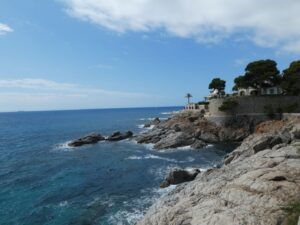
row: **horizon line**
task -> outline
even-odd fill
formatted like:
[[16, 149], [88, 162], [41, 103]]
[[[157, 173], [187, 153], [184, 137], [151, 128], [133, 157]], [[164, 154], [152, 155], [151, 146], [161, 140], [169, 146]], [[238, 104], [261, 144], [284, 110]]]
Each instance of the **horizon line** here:
[[183, 106], [148, 106], [142, 107], [142, 106], [140, 107], [123, 107], [99, 108], [91, 108], [73, 109], [58, 109], [40, 110], [25, 110], [7, 111], [0, 111], [0, 114], [5, 113], [21, 113], [38, 112], [52, 112], [69, 111], [80, 111], [97, 110], [102, 110], [119, 109], [135, 109], [152, 108], [172, 108], [185, 107]]

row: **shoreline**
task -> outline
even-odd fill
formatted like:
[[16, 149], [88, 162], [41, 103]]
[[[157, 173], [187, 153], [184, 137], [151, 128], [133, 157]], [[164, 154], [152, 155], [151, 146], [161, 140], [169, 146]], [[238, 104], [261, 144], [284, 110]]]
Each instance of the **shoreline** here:
[[[282, 121], [270, 121], [264, 122], [258, 125], [255, 133], [246, 138], [238, 148], [237, 148], [224, 159], [224, 165], [220, 168], [212, 168], [205, 172], [198, 175], [195, 180], [187, 183], [180, 184], [172, 191], [158, 200], [148, 211], [142, 220], [137, 223], [137, 225], [152, 225], [156, 224], [163, 225], [184, 224], [195, 225], [218, 224], [222, 225], [227, 224], [267, 224], [265, 225], [285, 224], [293, 215], [288, 214], [283, 208], [283, 206], [287, 207], [295, 202], [300, 203], [300, 181], [298, 177], [300, 176], [300, 117], [292, 117]], [[272, 193], [271, 197], [268, 193]]]

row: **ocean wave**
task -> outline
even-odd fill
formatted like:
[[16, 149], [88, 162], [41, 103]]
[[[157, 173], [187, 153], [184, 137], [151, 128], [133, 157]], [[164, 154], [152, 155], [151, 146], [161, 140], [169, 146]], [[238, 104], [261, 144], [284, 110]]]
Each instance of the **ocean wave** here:
[[182, 147], [178, 147], [175, 149], [180, 150], [189, 150], [194, 149], [190, 146], [184, 146]]
[[[152, 121], [156, 119], [156, 117], [150, 118], [152, 117], [148, 118], [141, 118], [138, 120], [143, 121]], [[166, 120], [169, 118], [165, 117], [159, 117], [160, 120]]]
[[148, 188], [141, 190], [142, 196], [130, 202], [123, 202], [124, 206], [125, 209], [121, 210], [118, 211], [109, 217], [108, 220], [109, 224], [123, 225], [134, 224], [143, 218], [144, 214], [145, 214], [148, 207], [148, 206], [152, 205], [155, 201], [172, 190], [176, 187], [176, 185], [172, 185], [164, 189], [158, 188]]
[[180, 113], [180, 111], [172, 111], [170, 112], [163, 112], [160, 114], [165, 115], [170, 115]]
[[68, 201], [63, 201], [59, 203], [59, 207], [65, 207], [69, 204]]
[[138, 124], [138, 128], [143, 129], [150, 130], [154, 128], [155, 126], [156, 125], [152, 125], [149, 127], [144, 127], [145, 125], [144, 124], [140, 124], [139, 126]]
[[68, 146], [70, 145], [68, 144], [72, 142], [70, 141], [66, 141], [68, 142], [61, 143], [55, 146], [53, 150], [56, 151], [71, 151], [75, 149], [75, 147]]
[[192, 157], [188, 157], [187, 159], [183, 161], [170, 158], [162, 157], [156, 155], [150, 154], [149, 154], [145, 156], [131, 156], [125, 159], [132, 160], [136, 160], [153, 159], [162, 160], [175, 163], [184, 163], [193, 162], [195, 159]]

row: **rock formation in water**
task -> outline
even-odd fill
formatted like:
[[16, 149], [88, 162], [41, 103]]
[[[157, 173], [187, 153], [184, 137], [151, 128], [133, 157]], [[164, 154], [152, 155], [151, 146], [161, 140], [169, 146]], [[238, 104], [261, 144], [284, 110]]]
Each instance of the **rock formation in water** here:
[[163, 188], [167, 187], [171, 185], [178, 184], [191, 181], [195, 179], [196, 177], [200, 172], [200, 170], [198, 169], [193, 169], [189, 170], [185, 169], [176, 168], [169, 172], [169, 173], [165, 179], [161, 184], [160, 187]]
[[134, 134], [130, 131], [125, 132], [123, 133], [118, 131], [114, 133], [105, 140], [112, 141], [119, 141], [127, 139], [132, 137], [133, 135]]
[[92, 133], [82, 138], [72, 141], [69, 143], [67, 144], [71, 147], [78, 147], [89, 144], [95, 144], [99, 142], [100, 141], [105, 140], [105, 138], [100, 134], [94, 133]]

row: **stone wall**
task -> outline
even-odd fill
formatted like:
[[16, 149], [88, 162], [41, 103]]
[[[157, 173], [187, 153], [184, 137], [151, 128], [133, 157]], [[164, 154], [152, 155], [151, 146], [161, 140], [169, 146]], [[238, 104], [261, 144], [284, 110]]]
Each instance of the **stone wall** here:
[[[214, 99], [210, 100], [209, 108], [209, 112], [207, 116], [213, 116], [218, 117], [234, 115], [238, 116], [241, 115], [245, 115], [254, 116], [258, 115], [265, 114], [265, 106], [270, 105], [272, 106], [274, 110], [281, 108], [285, 108], [291, 104], [298, 103], [298, 107], [295, 111], [295, 113], [300, 113], [300, 96], [284, 96], [279, 95], [275, 96], [253, 96], [235, 97], [218, 99]], [[231, 111], [223, 112], [218, 109], [223, 103], [225, 101], [230, 100], [234, 100], [239, 104]]]

